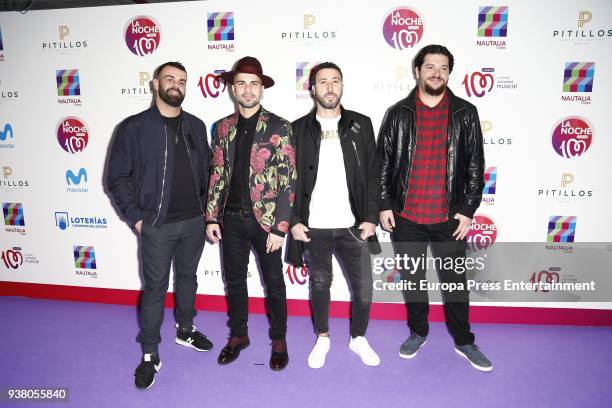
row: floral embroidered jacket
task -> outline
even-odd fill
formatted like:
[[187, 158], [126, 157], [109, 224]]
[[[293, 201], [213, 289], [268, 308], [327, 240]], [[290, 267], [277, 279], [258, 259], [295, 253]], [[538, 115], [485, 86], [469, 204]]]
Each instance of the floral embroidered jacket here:
[[[287, 233], [295, 195], [296, 171], [295, 147], [290, 122], [262, 108], [257, 123], [250, 156], [249, 181], [250, 196], [256, 220], [266, 232]], [[238, 116], [237, 112], [216, 122], [213, 126], [212, 135], [214, 147], [208, 192], [208, 201], [206, 211], [206, 221], [222, 223], [225, 204], [228, 196], [234, 167], [234, 154], [236, 147], [236, 140]]]

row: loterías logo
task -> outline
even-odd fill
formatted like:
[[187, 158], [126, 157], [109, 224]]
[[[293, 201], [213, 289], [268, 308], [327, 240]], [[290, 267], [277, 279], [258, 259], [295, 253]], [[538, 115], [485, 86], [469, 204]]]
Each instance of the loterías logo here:
[[555, 151], [561, 156], [565, 158], [573, 158], [583, 155], [589, 148], [592, 142], [593, 134], [592, 126], [588, 123], [586, 119], [578, 117], [568, 117], [560, 121], [555, 128], [552, 135], [552, 144]]
[[153, 18], [146, 16], [137, 16], [128, 22], [125, 31], [125, 41], [128, 48], [132, 53], [138, 56], [143, 56], [153, 54], [157, 49], [159, 47], [161, 36], [159, 25]]
[[16, 269], [23, 264], [24, 259], [20, 247], [12, 247], [14, 248], [1, 252], [0, 251], [2, 260], [7, 269]]
[[67, 152], [74, 154], [83, 151], [86, 147], [88, 143], [88, 129], [86, 124], [81, 119], [74, 117], [67, 117], [59, 121], [56, 132], [58, 141], [61, 147]]
[[494, 68], [482, 68], [481, 71], [472, 72], [471, 74], [467, 73], [464, 77], [462, 84], [464, 85], [466, 93], [468, 97], [482, 97], [493, 89], [495, 79], [492, 73], [495, 71]]
[[419, 14], [409, 8], [403, 7], [398, 7], [388, 14], [383, 24], [383, 35], [387, 43], [392, 47], [396, 49], [403, 50], [408, 48], [412, 48], [422, 39], [423, 33], [423, 21]]
[[496, 242], [497, 234], [497, 226], [490, 218], [484, 215], [475, 215], [472, 220], [471, 226], [466, 238], [468, 243], [468, 248], [475, 250], [487, 249]]

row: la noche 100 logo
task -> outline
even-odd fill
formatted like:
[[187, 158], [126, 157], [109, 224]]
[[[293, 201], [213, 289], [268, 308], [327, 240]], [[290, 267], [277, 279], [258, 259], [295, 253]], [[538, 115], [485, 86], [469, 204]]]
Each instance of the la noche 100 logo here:
[[83, 151], [87, 146], [89, 137], [87, 125], [80, 119], [76, 117], [66, 117], [59, 122], [56, 131], [58, 142], [64, 151], [73, 154]]
[[410, 8], [402, 7], [398, 7], [388, 14], [383, 24], [383, 35], [387, 43], [393, 48], [401, 50], [412, 48], [422, 39], [423, 33], [423, 21], [420, 15]]
[[161, 36], [159, 24], [152, 18], [147, 16], [138, 16], [129, 21], [125, 29], [125, 41], [128, 48], [132, 53], [138, 56], [144, 56], [152, 54], [156, 51], [160, 44]]
[[565, 158], [574, 158], [583, 155], [591, 146], [593, 135], [593, 129], [586, 119], [578, 117], [569, 117], [561, 120], [556, 126], [552, 135], [552, 145], [557, 154]]
[[466, 238], [468, 244], [468, 248], [472, 250], [477, 250], [486, 249], [493, 245], [497, 238], [498, 229], [493, 220], [484, 215], [475, 215], [472, 220], [471, 226]]

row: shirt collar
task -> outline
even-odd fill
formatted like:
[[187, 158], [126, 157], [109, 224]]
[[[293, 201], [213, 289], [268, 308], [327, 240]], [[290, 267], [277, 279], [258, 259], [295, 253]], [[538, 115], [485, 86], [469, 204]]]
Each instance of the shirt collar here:
[[237, 125], [240, 126], [246, 126], [244, 125], [250, 126], [254, 126], [257, 122], [259, 118], [262, 109], [261, 106], [260, 106], [257, 112], [248, 118], [243, 117], [239, 112], [238, 115], [238, 121]]

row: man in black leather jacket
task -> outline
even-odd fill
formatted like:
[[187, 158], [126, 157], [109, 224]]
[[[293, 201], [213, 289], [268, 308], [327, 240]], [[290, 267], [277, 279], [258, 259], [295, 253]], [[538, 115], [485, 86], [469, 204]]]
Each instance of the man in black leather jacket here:
[[352, 293], [350, 340], [349, 348], [359, 356], [365, 365], [378, 366], [381, 360], [365, 338], [372, 298], [373, 282], [369, 251], [376, 250], [377, 245], [375, 228], [378, 221], [380, 188], [378, 180], [379, 171], [374, 132], [370, 118], [357, 112], [344, 109], [340, 103], [343, 90], [342, 72], [336, 64], [325, 61], [312, 70], [310, 81], [316, 107], [309, 113], [292, 124], [296, 141], [298, 176], [295, 203], [291, 224], [292, 238], [289, 242], [289, 261], [296, 265], [302, 265], [302, 252], [308, 264], [311, 288], [311, 300], [317, 340], [308, 358], [310, 368], [321, 368], [325, 363], [326, 355], [330, 348], [329, 327], [330, 288], [332, 283], [332, 257], [334, 253], [345, 270]]
[[[451, 264], [436, 262], [440, 282], [458, 285], [458, 291], [442, 291], [447, 326], [454, 339], [456, 352], [466, 358], [477, 369], [490, 372], [492, 365], [474, 343], [474, 337], [469, 324], [469, 296], [465, 274], [452, 266], [466, 255], [466, 237], [474, 214], [480, 204], [484, 185], [484, 158], [482, 134], [476, 107], [453, 94], [447, 85], [454, 61], [452, 54], [444, 46], [428, 45], [418, 52], [414, 62], [417, 86], [407, 97], [389, 108], [381, 125], [378, 143], [378, 149], [381, 162], [381, 205], [380, 220], [383, 228], [391, 231], [396, 253], [413, 257], [425, 257], [430, 241], [434, 258], [455, 260]], [[400, 347], [400, 357], [413, 358], [424, 343], [428, 334], [428, 304], [427, 291], [420, 289], [426, 281], [426, 268], [422, 265], [411, 270], [399, 270], [403, 280], [415, 284], [403, 292], [408, 308], [410, 336]]]

